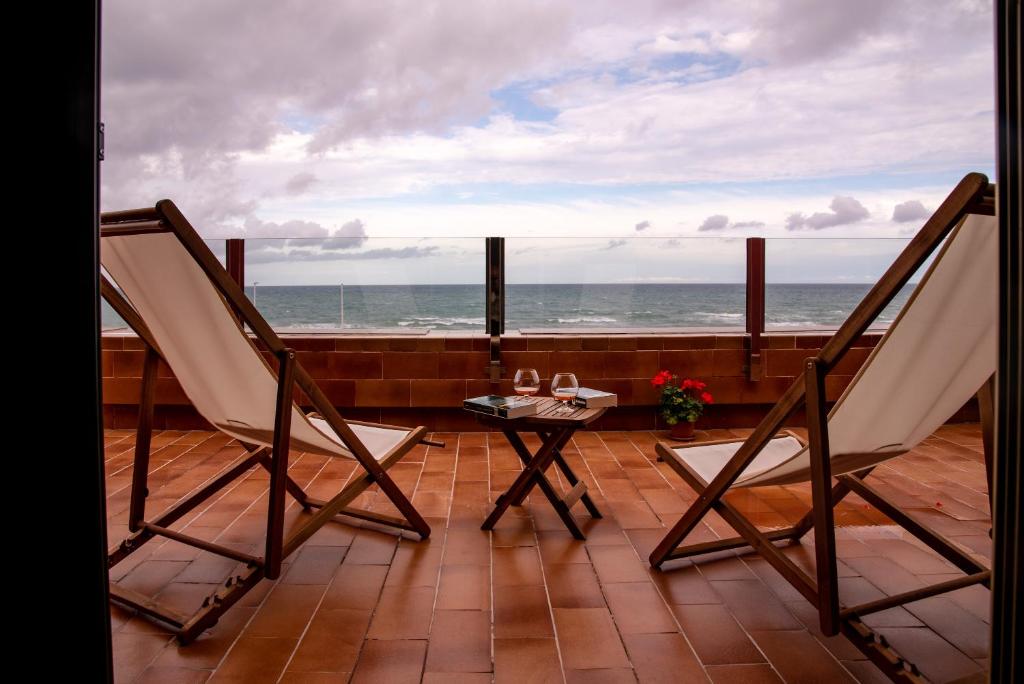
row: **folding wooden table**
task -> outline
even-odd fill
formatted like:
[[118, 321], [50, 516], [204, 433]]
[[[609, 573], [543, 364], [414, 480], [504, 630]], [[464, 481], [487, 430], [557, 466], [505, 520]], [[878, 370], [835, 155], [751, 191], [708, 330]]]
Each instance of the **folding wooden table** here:
[[[481, 423], [501, 430], [524, 464], [524, 469], [505, 493], [498, 497], [494, 509], [482, 525], [482, 530], [491, 530], [510, 505], [520, 505], [534, 486], [539, 486], [575, 539], [584, 540], [585, 536], [574, 519], [570, 509], [581, 500], [593, 518], [602, 518], [600, 512], [587, 493], [586, 484], [578, 479], [560, 453], [576, 431], [605, 414], [606, 408], [579, 408], [570, 406], [572, 410], [568, 412], [559, 412], [563, 405], [552, 397], [536, 398], [538, 412], [533, 415], [510, 419], [474, 413]], [[552, 462], [556, 463], [572, 488], [563, 498], [544, 474]], [[520, 436], [519, 432], [534, 432], [542, 439], [542, 446], [532, 455]]]

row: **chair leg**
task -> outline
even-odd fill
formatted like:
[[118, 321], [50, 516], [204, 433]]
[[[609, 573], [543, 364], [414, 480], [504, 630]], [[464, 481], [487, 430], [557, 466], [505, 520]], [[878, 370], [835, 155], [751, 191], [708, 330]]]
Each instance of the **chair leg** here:
[[805, 362], [806, 405], [812, 490], [812, 508], [815, 545], [818, 603], [821, 630], [827, 636], [834, 636], [840, 631], [837, 564], [831, 481], [831, 468], [827, 421], [828, 417], [825, 402], [825, 381], [826, 369], [822, 361], [812, 357]]
[[270, 579], [275, 579], [279, 576], [284, 555], [283, 550], [285, 495], [287, 488], [287, 473], [290, 445], [294, 379], [294, 351], [286, 348], [279, 356], [279, 372], [274, 434], [271, 459], [265, 562], [265, 575]]
[[157, 373], [159, 356], [153, 348], [147, 345], [144, 360], [136, 437], [128, 526], [130, 531], [135, 532], [140, 530], [145, 517], [145, 504], [148, 493], [148, 471], [151, 446]]

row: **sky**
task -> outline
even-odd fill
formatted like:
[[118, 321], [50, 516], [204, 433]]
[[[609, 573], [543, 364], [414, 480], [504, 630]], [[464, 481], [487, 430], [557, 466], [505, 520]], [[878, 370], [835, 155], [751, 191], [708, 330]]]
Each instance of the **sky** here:
[[105, 210], [133, 208], [171, 197], [205, 238], [247, 238], [247, 281], [274, 284], [482, 282], [484, 235], [506, 236], [508, 282], [737, 282], [743, 280], [744, 237], [768, 237], [768, 278], [777, 282], [871, 282], [967, 171], [994, 172], [994, 75], [991, 3], [972, 0], [710, 0], [476, 1], [279, 1], [111, 0], [104, 3], [102, 109], [107, 138], [100, 199]]

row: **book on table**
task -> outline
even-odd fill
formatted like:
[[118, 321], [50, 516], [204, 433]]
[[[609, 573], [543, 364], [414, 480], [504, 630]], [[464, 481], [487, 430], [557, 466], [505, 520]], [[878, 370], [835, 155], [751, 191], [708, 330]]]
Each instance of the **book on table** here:
[[617, 406], [617, 394], [581, 387], [571, 402], [577, 407], [592, 408], [613, 407]]
[[464, 409], [484, 414], [510, 419], [537, 414], [537, 402], [517, 396], [487, 395], [464, 400]]

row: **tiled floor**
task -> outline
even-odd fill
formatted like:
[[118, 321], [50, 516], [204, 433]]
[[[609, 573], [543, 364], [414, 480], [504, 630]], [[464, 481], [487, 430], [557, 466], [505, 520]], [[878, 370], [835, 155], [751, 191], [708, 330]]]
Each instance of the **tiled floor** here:
[[[540, 494], [505, 516], [492, 534], [479, 530], [491, 500], [515, 478], [519, 461], [499, 433], [440, 434], [447, 448], [419, 447], [391, 471], [434, 529], [430, 541], [418, 542], [338, 523], [323, 528], [294, 556], [280, 581], [265, 581], [194, 644], [182, 648], [160, 627], [114, 607], [114, 656], [118, 682], [167, 682], [563, 682], [799, 682], [884, 681], [884, 677], [842, 637], [824, 638], [817, 632], [815, 611], [758, 556], [729, 554], [694, 565], [682, 560], [665, 572], [650, 572], [645, 556], [695, 496], [665, 465], [654, 462], [654, 433], [581, 432], [565, 453], [607, 517], [594, 522], [581, 513], [588, 541], [574, 542]], [[990, 554], [988, 503], [978, 427], [945, 426], [910, 454], [878, 468], [871, 478], [901, 505], [988, 562]], [[982, 679], [987, 653], [989, 591], [977, 586], [873, 615], [866, 621], [935, 681]], [[859, 602], [957, 575], [957, 570], [852, 496], [837, 509], [842, 596]], [[110, 571], [113, 580], [190, 612], [232, 571], [232, 563], [174, 542], [154, 541]], [[154, 438], [149, 510], [156, 513], [216, 473], [242, 450], [220, 434], [164, 431]], [[190, 533], [260, 555], [267, 475], [255, 470], [183, 521]], [[763, 527], [781, 526], [801, 517], [811, 497], [807, 485], [739, 491], [730, 500]], [[124, 537], [131, 472], [132, 432], [107, 432], [107, 476], [111, 546]], [[298, 454], [290, 474], [319, 497], [335, 492], [354, 467], [348, 462]], [[790, 551], [797, 563], [813, 562], [811, 538]], [[731, 533], [721, 519], [699, 529], [704, 538]], [[388, 502], [369, 492], [360, 503], [385, 512]], [[705, 435], [713, 439], [744, 432], [721, 430]]]

